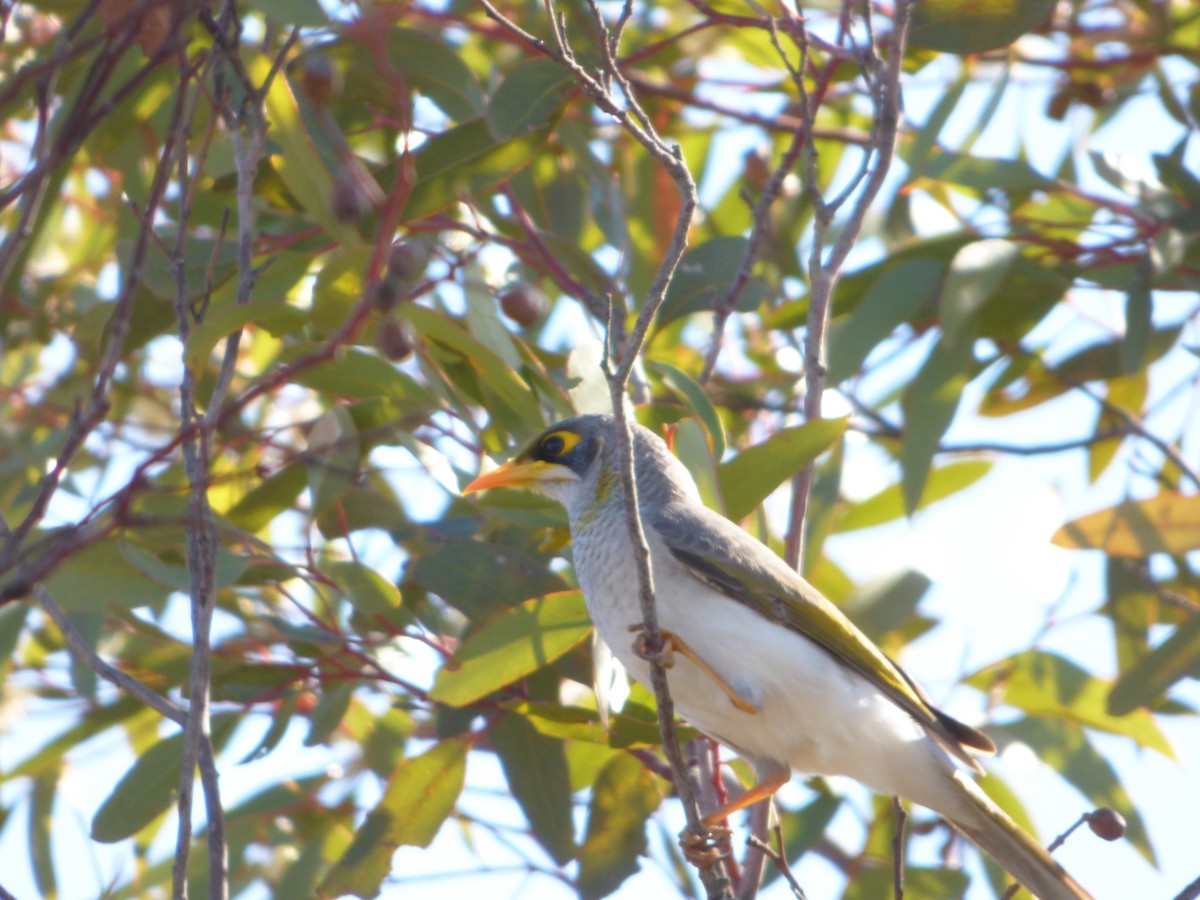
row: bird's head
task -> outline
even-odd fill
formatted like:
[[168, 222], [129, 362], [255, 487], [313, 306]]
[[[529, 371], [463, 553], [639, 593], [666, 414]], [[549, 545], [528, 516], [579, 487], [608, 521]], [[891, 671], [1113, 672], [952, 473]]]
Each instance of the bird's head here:
[[[620, 501], [621, 494], [616, 460], [617, 456], [616, 423], [611, 415], [590, 414], [571, 417], [547, 428], [511, 461], [477, 478], [463, 489], [464, 494], [501, 486], [531, 489], [565, 505], [572, 521], [603, 503]], [[687, 471], [670, 452], [665, 443], [648, 429], [635, 424], [633, 428], [635, 468], [639, 497], [650, 503], [663, 503], [681, 496], [698, 498], [694, 483]]]

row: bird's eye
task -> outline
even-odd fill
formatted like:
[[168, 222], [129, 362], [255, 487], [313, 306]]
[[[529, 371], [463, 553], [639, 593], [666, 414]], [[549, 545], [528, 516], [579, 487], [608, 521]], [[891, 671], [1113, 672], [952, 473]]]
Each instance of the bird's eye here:
[[562, 454], [565, 448], [565, 442], [562, 436], [555, 434], [544, 439], [541, 446], [542, 450], [547, 456], [556, 457]]

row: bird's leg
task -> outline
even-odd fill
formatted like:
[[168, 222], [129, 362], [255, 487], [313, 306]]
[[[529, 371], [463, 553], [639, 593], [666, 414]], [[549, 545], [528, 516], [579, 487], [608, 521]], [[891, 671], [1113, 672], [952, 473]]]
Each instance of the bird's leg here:
[[771, 797], [789, 781], [791, 772], [787, 767], [780, 767], [775, 771], [760, 774], [760, 779], [753, 787], [736, 799], [731, 801], [712, 813], [704, 817], [703, 823], [711, 828], [734, 813]]
[[755, 714], [759, 711], [759, 707], [743, 697], [713, 668], [697, 654], [677, 634], [665, 630], [661, 632], [663, 639], [663, 649], [657, 654], [651, 654], [646, 647], [644, 624], [630, 626], [630, 631], [639, 633], [633, 644], [633, 651], [640, 657], [649, 661], [656, 661], [666, 669], [672, 668], [674, 664], [673, 652], [678, 652], [684, 656], [716, 683], [736, 707], [744, 712]]

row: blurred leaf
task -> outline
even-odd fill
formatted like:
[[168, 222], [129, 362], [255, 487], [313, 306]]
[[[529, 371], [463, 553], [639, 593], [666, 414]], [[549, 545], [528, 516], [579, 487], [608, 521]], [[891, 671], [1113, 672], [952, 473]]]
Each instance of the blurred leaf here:
[[[354, 228], [338, 220], [331, 206], [333, 181], [325, 164], [312, 142], [287, 78], [281, 73], [270, 81], [270, 88], [264, 97], [266, 113], [271, 123], [271, 137], [282, 149], [282, 153], [274, 157], [275, 168], [287, 188], [319, 225], [344, 246], [355, 247], [363, 242]], [[251, 77], [256, 84], [266, 83], [272, 62], [267, 54], [255, 55], [248, 65]]]
[[645, 824], [647, 819], [662, 801], [662, 787], [660, 779], [645, 769], [634, 756], [620, 755], [611, 759], [604, 767], [597, 778], [592, 792], [586, 836], [579, 853], [580, 862], [576, 885], [582, 900], [595, 900], [611, 893], [639, 868], [638, 859], [646, 850]]
[[905, 511], [910, 515], [921, 505], [934, 457], [957, 411], [962, 392], [969, 380], [973, 357], [973, 343], [965, 341], [951, 345], [939, 340], [905, 391], [902, 400], [904, 423], [900, 461], [902, 473], [902, 490]]
[[118, 604], [127, 608], [159, 604], [176, 588], [149, 577], [128, 561], [120, 549], [120, 541], [109, 539], [95, 543], [72, 555], [56, 566], [45, 582], [45, 587], [58, 602], [68, 608], [102, 611], [110, 604]]
[[[904, 870], [904, 896], [929, 900], [957, 900], [965, 895], [971, 881], [970, 877], [962, 868], [930, 867], [907, 865]], [[894, 875], [892, 865], [876, 865], [866, 866], [851, 880], [842, 896], [842, 900], [879, 900], [893, 895]]]
[[510, 409], [532, 430], [541, 428], [543, 423], [536, 397], [513, 369], [508, 366], [496, 353], [489, 349], [456, 323], [432, 310], [410, 304], [402, 310], [403, 317], [416, 327], [421, 336], [428, 341], [436, 342], [459, 356], [479, 374], [481, 381], [492, 395]]
[[429, 698], [453, 706], [464, 706], [487, 695], [553, 661], [588, 637], [592, 626], [580, 591], [569, 591], [528, 600], [502, 613], [472, 633], [439, 670]]
[[515, 138], [551, 124], [576, 84], [569, 71], [553, 59], [534, 59], [522, 64], [503, 80], [488, 102], [486, 120], [492, 136], [498, 141]]
[[1017, 160], [998, 158], [985, 158], [947, 151], [934, 151], [926, 167], [925, 178], [971, 189], [977, 192], [984, 193], [991, 190], [1010, 191], [1024, 191], [1040, 188], [1047, 189], [1052, 186], [1052, 181], [1039, 173], [1028, 164]]
[[453, 127], [430, 138], [414, 154], [417, 178], [404, 209], [404, 219], [409, 221], [426, 217], [490, 188], [528, 164], [552, 131], [552, 126], [547, 126], [510, 139], [497, 140], [492, 137], [486, 120], [481, 118]]
[[[183, 753], [184, 734], [180, 732], [157, 743], [142, 754], [126, 772], [94, 815], [91, 828], [91, 838], [102, 843], [114, 843], [131, 837], [169, 809], [174, 802], [178, 789]], [[241, 717], [234, 713], [219, 713], [212, 716], [211, 731], [214, 748], [219, 748], [230, 735]]]
[[1121, 716], [1142, 707], [1151, 707], [1173, 685], [1185, 677], [1200, 678], [1200, 614], [1193, 614], [1164, 641], [1148, 653], [1129, 669], [1123, 672], [1113, 687], [1108, 699], [1107, 709], [1112, 715]]
[[1142, 709], [1117, 717], [1107, 710], [1110, 685], [1063, 657], [1047, 652], [1031, 650], [994, 663], [969, 676], [966, 683], [1034, 716], [1071, 722], [1086, 727], [1131, 738], [1140, 746], [1155, 750], [1170, 758], [1175, 758], [1172, 749], [1152, 716]]
[[281, 24], [300, 27], [322, 27], [330, 23], [318, 0], [254, 0], [252, 5], [258, 8]]
[[956, 0], [922, 0], [914, 6], [910, 28], [910, 41], [914, 45], [957, 54], [973, 54], [1004, 47], [1046, 22], [1053, 12], [1055, 0], [975, 0], [968, 5]]
[[397, 587], [373, 569], [360, 562], [354, 561], [325, 562], [323, 569], [328, 576], [332, 578], [357, 610], [363, 614], [383, 613], [390, 612], [401, 605], [401, 596]]
[[308, 314], [303, 310], [285, 301], [254, 301], [241, 305], [225, 305], [208, 311], [201, 323], [192, 328], [185, 347], [185, 363], [196, 378], [201, 375], [218, 341], [249, 325], [260, 327], [276, 336], [296, 330], [308, 321]]
[[777, 488], [823, 452], [843, 434], [848, 419], [820, 419], [803, 425], [781, 429], [764, 441], [740, 451], [733, 459], [718, 466], [718, 476], [728, 516], [732, 521], [739, 521], [747, 516]]
[[939, 309], [939, 318], [944, 342], [949, 346], [961, 340], [972, 340], [974, 336], [974, 323], [979, 312], [1005, 279], [1020, 253], [1017, 246], [1010, 241], [999, 239], [985, 239], [964, 246], [952, 259], [941, 290]]
[[1109, 763], [1096, 751], [1082, 730], [1070, 723], [1049, 718], [1024, 717], [1007, 725], [989, 727], [989, 733], [1002, 748], [1012, 739], [1029, 746], [1040, 760], [1060, 774], [1097, 806], [1107, 806], [1119, 812], [1127, 821], [1126, 839], [1153, 865], [1157, 864], [1154, 851], [1141, 816]]
[[[546, 570], [546, 561], [511, 548], [472, 540], [449, 540], [444, 544], [417, 557], [406, 570], [405, 581], [411, 581], [436, 594], [473, 620], [488, 617], [534, 595], [539, 596], [565, 590], [568, 586], [564, 578]], [[510, 491], [506, 493], [519, 495], [527, 493]]]
[[[826, 829], [842, 805], [842, 797], [828, 792], [820, 792], [813, 800], [800, 809], [792, 810], [780, 808], [778, 813], [784, 837], [784, 855], [794, 865], [824, 836]], [[764, 875], [763, 886], [769, 885], [780, 877], [779, 866], [769, 865]]]
[[1124, 339], [1121, 345], [1121, 359], [1125, 373], [1133, 373], [1141, 369], [1145, 359], [1149, 338], [1152, 331], [1153, 301], [1149, 278], [1151, 269], [1150, 260], [1146, 259], [1146, 265], [1139, 269], [1139, 275], [1126, 293], [1125, 318], [1126, 322]]
[[[455, 49], [430, 32], [406, 28], [391, 28], [387, 34], [389, 60], [404, 73], [412, 87], [426, 95], [450, 117], [458, 121], [474, 118], [483, 112], [485, 106], [483, 93], [475, 76]], [[363, 77], [378, 79], [377, 69], [369, 68]]]
[[349, 708], [353, 697], [353, 683], [335, 684], [323, 688], [316, 705], [309, 714], [311, 725], [309, 733], [304, 741], [304, 746], [313, 747], [326, 743], [341, 723]]
[[[293, 375], [292, 382], [332, 396], [356, 399], [372, 399], [384, 396], [400, 402], [402, 409], [425, 409], [434, 405], [433, 395], [426, 388], [382, 358], [353, 347], [340, 349], [331, 360], [307, 367]], [[295, 347], [282, 357], [281, 362], [291, 362], [303, 355], [305, 348]]]
[[1156, 553], [1183, 555], [1200, 547], [1200, 496], [1175, 493], [1163, 493], [1143, 501], [1128, 501], [1084, 516], [1060, 527], [1051, 539], [1056, 545], [1070, 549], [1097, 549], [1114, 556], [1143, 557]]
[[659, 375], [665, 385], [676, 394], [703, 425], [711, 442], [713, 459], [719, 461], [724, 457], [726, 446], [726, 440], [724, 428], [715, 408], [701, 385], [679, 369], [666, 363], [651, 360], [647, 362], [648, 367]]
[[297, 461], [286, 465], [259, 483], [242, 497], [225, 515], [235, 525], [252, 533], [262, 530], [279, 515], [293, 507], [301, 493], [309, 485], [305, 466]]
[[[660, 329], [674, 320], [697, 312], [712, 311], [717, 301], [723, 299], [731, 288], [742, 264], [748, 242], [744, 236], [730, 236], [712, 239], [687, 250], [680, 262], [659, 309], [656, 326]], [[752, 310], [767, 298], [769, 291], [765, 282], [752, 276], [741, 295], [735, 309], [743, 312]]]
[[565, 866], [575, 855], [574, 831], [569, 773], [562, 741], [539, 733], [524, 717], [510, 712], [493, 723], [488, 732], [504, 770], [509, 787], [526, 815], [535, 836], [559, 866]]
[[355, 832], [353, 842], [322, 881], [318, 890], [321, 897], [328, 898], [349, 894], [362, 898], [373, 898], [379, 895], [383, 881], [391, 871], [391, 863], [395, 850], [402, 846], [428, 847], [453, 809], [464, 786], [466, 759], [471, 743], [466, 739], [449, 739], [436, 744], [423, 754], [406, 760], [399, 765], [385, 788], [383, 797]]
[[[901, 484], [894, 484], [872, 496], [853, 505], [835, 526], [838, 533], [876, 526], [899, 519], [905, 514]], [[969, 487], [981, 479], [992, 469], [993, 462], [983, 459], [971, 459], [944, 465], [932, 471], [929, 476], [918, 509], [924, 508], [939, 500], [943, 499]]]
[[828, 343], [828, 381], [837, 385], [858, 371], [870, 353], [899, 326], [912, 318], [925, 302], [935, 295], [945, 269], [944, 261], [927, 258], [897, 258], [882, 270], [850, 313], [836, 317], [830, 324]]
[[51, 898], [57, 896], [57, 881], [54, 861], [53, 830], [53, 812], [61, 770], [57, 765], [39, 773], [33, 780], [29, 804], [29, 844], [34, 880], [43, 897]]

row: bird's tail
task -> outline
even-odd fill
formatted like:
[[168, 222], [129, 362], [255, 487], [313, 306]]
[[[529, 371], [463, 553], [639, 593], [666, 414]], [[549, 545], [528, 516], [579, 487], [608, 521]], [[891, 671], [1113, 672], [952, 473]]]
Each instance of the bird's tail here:
[[940, 810], [953, 827], [990, 855], [1024, 887], [1041, 900], [1091, 900], [1091, 895], [1066, 873], [1043, 847], [1013, 821], [963, 772], [955, 771], [952, 776], [958, 795], [958, 801]]

